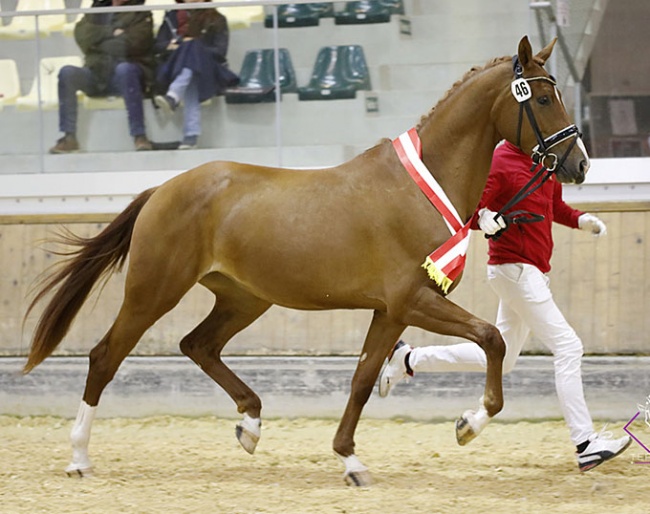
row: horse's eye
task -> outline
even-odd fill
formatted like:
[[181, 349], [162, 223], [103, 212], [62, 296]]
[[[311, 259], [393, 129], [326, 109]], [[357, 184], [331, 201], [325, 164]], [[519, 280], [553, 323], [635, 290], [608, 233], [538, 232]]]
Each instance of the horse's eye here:
[[540, 105], [548, 105], [551, 103], [549, 97], [545, 95], [538, 98], [537, 101]]

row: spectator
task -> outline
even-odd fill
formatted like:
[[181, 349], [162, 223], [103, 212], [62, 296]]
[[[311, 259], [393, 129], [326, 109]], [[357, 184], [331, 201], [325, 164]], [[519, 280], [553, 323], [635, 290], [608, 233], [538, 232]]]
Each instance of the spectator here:
[[[184, 106], [183, 140], [179, 149], [196, 149], [201, 131], [201, 103], [222, 92], [226, 87], [236, 85], [240, 80], [228, 67], [226, 57], [229, 40], [229, 32], [226, 18], [215, 9], [193, 9], [168, 11], [158, 32], [154, 51], [160, 64], [157, 75], [157, 86], [166, 92], [155, 96], [154, 103], [168, 114], [176, 110], [183, 100]], [[176, 0], [177, 3], [198, 3], [209, 0]]]
[[[134, 138], [135, 150], [152, 150], [152, 144], [147, 138], [144, 123], [143, 95], [154, 79], [153, 42], [153, 22], [150, 11], [86, 14], [75, 27], [74, 37], [85, 57], [84, 67], [65, 66], [60, 70], [58, 81], [59, 111], [59, 128], [64, 134], [50, 150], [53, 155], [79, 151], [79, 145], [76, 135], [78, 107], [76, 93], [81, 90], [90, 97], [123, 96], [126, 105], [130, 135]], [[145, 0], [94, 0], [92, 7], [143, 5]]]
[[[496, 213], [531, 179], [531, 158], [511, 143], [505, 142], [496, 148], [486, 186], [477, 212], [472, 220], [472, 228], [481, 230], [490, 236], [499, 233], [501, 237], [489, 239], [488, 281], [499, 298], [496, 326], [507, 343], [502, 372], [507, 373], [512, 370], [531, 330], [553, 353], [556, 389], [562, 412], [577, 450], [576, 454], [580, 471], [586, 471], [623, 452], [631, 442], [629, 435], [613, 440], [610, 433], [596, 433], [585, 400], [581, 375], [582, 342], [554, 303], [547, 276], [553, 247], [552, 221], [574, 228], [580, 228], [600, 237], [606, 233], [606, 226], [598, 217], [572, 208], [563, 201], [561, 184], [552, 178], [504, 214], [517, 210], [528, 210], [545, 216], [540, 222], [506, 226], [504, 218]], [[486, 370], [486, 356], [481, 348], [473, 343], [413, 348], [399, 340], [379, 378], [379, 393], [383, 398], [403, 378], [416, 372], [481, 371]]]

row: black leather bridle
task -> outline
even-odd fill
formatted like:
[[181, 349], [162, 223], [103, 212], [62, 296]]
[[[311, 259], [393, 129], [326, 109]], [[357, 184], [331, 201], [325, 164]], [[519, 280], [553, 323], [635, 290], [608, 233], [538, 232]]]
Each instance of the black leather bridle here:
[[[572, 124], [557, 132], [545, 138], [543, 136], [535, 118], [530, 102], [531, 94], [524, 100], [519, 100], [519, 111], [517, 133], [517, 147], [521, 148], [521, 134], [524, 111], [538, 143], [533, 149], [531, 156], [533, 163], [530, 169], [531, 173], [539, 166], [541, 167], [533, 176], [494, 216], [495, 221], [499, 216], [505, 220], [506, 227], [491, 235], [486, 234], [485, 238], [492, 238], [496, 239], [512, 224], [528, 223], [542, 221], [545, 216], [521, 210], [515, 211], [505, 214], [508, 210], [542, 186], [558, 168], [562, 167], [567, 157], [577, 143], [582, 134], [576, 125]], [[515, 80], [527, 87], [530, 82], [544, 80], [557, 87], [557, 81], [552, 77], [541, 76], [528, 78], [523, 78], [523, 69], [516, 54], [512, 60]], [[573, 140], [560, 158], [550, 151], [553, 147], [569, 139]]]

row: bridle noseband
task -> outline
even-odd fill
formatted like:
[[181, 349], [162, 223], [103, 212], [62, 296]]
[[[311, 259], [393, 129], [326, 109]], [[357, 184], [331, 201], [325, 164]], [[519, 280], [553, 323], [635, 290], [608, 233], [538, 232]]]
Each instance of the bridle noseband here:
[[[557, 132], [545, 138], [543, 137], [536, 120], [530, 102], [533, 94], [528, 83], [542, 80], [548, 82], [557, 88], [557, 81], [552, 77], [541, 76], [528, 78], [523, 78], [523, 69], [516, 54], [512, 59], [515, 78], [512, 84], [512, 91], [520, 106], [519, 111], [517, 133], [517, 147], [521, 150], [521, 134], [524, 111], [538, 143], [532, 150], [531, 156], [533, 163], [529, 171], [533, 172], [537, 167], [541, 166], [535, 175], [495, 214], [494, 219], [501, 217], [506, 221], [506, 227], [492, 235], [485, 234], [485, 238], [497, 238], [512, 224], [528, 223], [542, 221], [545, 216], [521, 210], [505, 214], [506, 211], [541, 187], [559, 167], [562, 167], [567, 157], [579, 140], [581, 133], [576, 125], [572, 124]], [[556, 153], [549, 152], [552, 148], [568, 139], [572, 139], [571, 144], [559, 159]]]

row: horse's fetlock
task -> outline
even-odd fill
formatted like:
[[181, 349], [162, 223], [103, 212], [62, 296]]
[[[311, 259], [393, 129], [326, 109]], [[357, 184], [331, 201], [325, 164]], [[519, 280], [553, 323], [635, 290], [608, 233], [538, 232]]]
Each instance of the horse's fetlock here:
[[343, 457], [347, 457], [354, 454], [355, 448], [355, 443], [353, 437], [347, 434], [340, 427], [336, 434], [333, 440], [332, 447], [334, 452], [339, 455]]
[[493, 417], [501, 411], [503, 407], [503, 398], [495, 398], [491, 395], [485, 395], [483, 399], [483, 405], [491, 419]]

